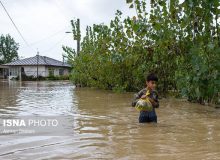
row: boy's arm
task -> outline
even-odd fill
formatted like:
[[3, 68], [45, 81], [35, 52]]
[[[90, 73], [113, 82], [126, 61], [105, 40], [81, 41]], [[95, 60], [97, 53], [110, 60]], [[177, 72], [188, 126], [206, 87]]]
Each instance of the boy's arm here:
[[158, 94], [156, 91], [153, 91], [151, 99], [150, 97], [149, 99], [152, 104], [154, 108], [159, 108]]
[[137, 102], [141, 97], [144, 93], [144, 89], [142, 89], [142, 90], [135, 94], [134, 93], [134, 98], [131, 105], [133, 106], [131, 107], [135, 107], [135, 106]]

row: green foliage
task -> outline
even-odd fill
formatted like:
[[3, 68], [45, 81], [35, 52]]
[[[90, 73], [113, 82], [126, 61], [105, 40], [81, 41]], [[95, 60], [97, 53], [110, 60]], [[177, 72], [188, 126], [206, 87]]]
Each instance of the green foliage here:
[[86, 30], [86, 35], [81, 43], [82, 47], [80, 54], [76, 55], [75, 51], [65, 46], [64, 51], [66, 52], [73, 67], [71, 78], [75, 83], [79, 83], [85, 86], [91, 86], [118, 91], [137, 91], [145, 85], [145, 78], [146, 74], [153, 72], [157, 74], [159, 78], [159, 82], [158, 86], [159, 92], [165, 95], [171, 90], [187, 97], [191, 101], [202, 103], [206, 102], [211, 103], [215, 103], [219, 100], [220, 78], [219, 74], [220, 48], [219, 17], [220, 13], [220, 1], [216, 0], [191, 1], [187, 0], [181, 3], [177, 0], [151, 0], [150, 4], [151, 8], [150, 13], [146, 12], [147, 0], [126, 0], [128, 7], [135, 9], [137, 15], [134, 17], [127, 17], [122, 20], [122, 11], [117, 11], [114, 18], [109, 25], [98, 25], [88, 26]]
[[19, 46], [19, 44], [15, 42], [15, 40], [9, 35], [3, 36], [5, 35], [1, 35], [0, 38], [0, 64], [3, 64], [8, 63], [14, 60], [17, 60], [18, 58], [18, 51], [17, 53]]
[[81, 37], [81, 34], [79, 26], [78, 22], [79, 24], [79, 21], [77, 20], [71, 20], [71, 24], [72, 28], [73, 38], [74, 40], [78, 40], [79, 39], [80, 41]]
[[61, 75], [57, 76], [50, 76], [45, 78], [45, 80], [69, 80], [69, 75]]

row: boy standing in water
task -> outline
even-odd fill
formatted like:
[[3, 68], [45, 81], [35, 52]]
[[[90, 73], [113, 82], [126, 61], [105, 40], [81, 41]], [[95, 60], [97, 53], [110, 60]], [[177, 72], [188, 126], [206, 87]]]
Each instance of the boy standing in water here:
[[136, 94], [135, 95], [134, 99], [132, 103], [132, 105], [134, 108], [136, 104], [139, 99], [145, 99], [147, 91], [149, 91], [150, 95], [149, 94], [148, 98], [151, 103], [153, 107], [152, 111], [140, 111], [139, 119], [139, 123], [144, 123], [153, 122], [157, 123], [157, 116], [155, 111], [156, 110], [154, 109], [159, 107], [158, 95], [155, 89], [156, 87], [156, 83], [158, 80], [157, 76], [153, 74], [149, 74], [146, 79], [146, 85], [147, 87], [143, 89]]

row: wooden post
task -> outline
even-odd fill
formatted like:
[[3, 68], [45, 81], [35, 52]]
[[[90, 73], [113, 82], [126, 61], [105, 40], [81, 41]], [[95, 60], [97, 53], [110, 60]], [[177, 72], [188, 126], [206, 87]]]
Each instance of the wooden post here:
[[37, 50], [37, 81], [38, 79], [38, 70], [39, 58], [39, 52]]

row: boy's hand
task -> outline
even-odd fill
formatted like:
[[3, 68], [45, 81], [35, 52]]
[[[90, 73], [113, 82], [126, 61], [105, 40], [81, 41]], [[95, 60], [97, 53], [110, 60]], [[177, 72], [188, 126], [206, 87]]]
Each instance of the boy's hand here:
[[141, 96], [141, 99], [145, 99], [146, 97], [145, 93], [144, 95]]

